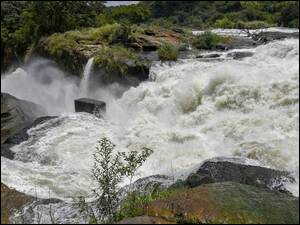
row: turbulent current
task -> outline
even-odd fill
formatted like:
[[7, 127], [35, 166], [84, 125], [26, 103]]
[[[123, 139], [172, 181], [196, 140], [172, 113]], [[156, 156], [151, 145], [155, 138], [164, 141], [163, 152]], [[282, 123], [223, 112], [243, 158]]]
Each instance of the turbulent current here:
[[29, 194], [38, 193], [38, 197], [48, 197], [49, 189], [52, 197], [68, 200], [75, 196], [82, 195], [90, 197], [91, 189], [94, 185], [91, 176], [91, 168], [93, 164], [92, 154], [99, 139], [105, 136], [111, 139], [116, 145], [116, 150], [121, 151], [140, 150], [143, 146], [151, 148], [154, 152], [138, 172], [138, 177], [159, 174], [173, 175], [177, 178], [184, 176], [205, 160], [217, 156], [240, 156], [265, 166], [292, 172], [298, 182], [287, 188], [298, 197], [299, 185], [299, 39], [287, 39], [276, 41], [248, 50], [254, 52], [253, 56], [238, 61], [226, 57], [222, 60], [206, 61], [199, 59], [186, 59], [173, 64], [162, 64], [158, 63], [151, 68], [150, 80], [128, 90], [120, 97], [116, 97], [117, 90], [123, 88], [115, 85], [97, 88], [88, 96], [107, 101], [107, 112], [102, 119], [89, 114], [73, 112], [73, 100], [81, 95], [78, 81], [64, 78], [58, 70], [49, 65], [44, 67], [51, 71], [58, 78], [40, 81], [36, 71], [30, 68], [20, 69], [9, 75], [1, 78], [1, 89], [19, 98], [42, 104], [52, 114], [59, 114], [59, 117], [29, 130], [29, 139], [13, 148], [17, 158], [11, 160], [1, 157], [1, 180], [9, 186]]

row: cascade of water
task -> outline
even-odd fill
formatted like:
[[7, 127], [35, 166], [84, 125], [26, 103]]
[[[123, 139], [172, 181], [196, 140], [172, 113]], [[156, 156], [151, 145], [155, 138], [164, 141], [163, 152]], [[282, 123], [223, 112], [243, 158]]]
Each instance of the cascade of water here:
[[[106, 136], [116, 144], [118, 151], [139, 150], [143, 147], [150, 147], [154, 152], [139, 170], [139, 176], [146, 176], [156, 174], [170, 174], [181, 175], [182, 171], [187, 171], [209, 158], [220, 156], [239, 156], [259, 161], [260, 165], [293, 172], [298, 183], [289, 188], [295, 195], [299, 195], [299, 47], [299, 42], [295, 39], [287, 39], [269, 43], [253, 49], [254, 56], [239, 60], [210, 61], [205, 62], [194, 59], [185, 60], [172, 65], [158, 64], [151, 68], [153, 79], [127, 91], [119, 99], [107, 98], [107, 112], [103, 120], [89, 114], [71, 113], [62, 115], [28, 131], [29, 139], [11, 149], [16, 153], [16, 159], [11, 161], [1, 156], [1, 181], [13, 188], [29, 194], [35, 194], [35, 185], [40, 196], [47, 198], [49, 187], [54, 198], [68, 199], [74, 196], [89, 196], [93, 185], [91, 177], [92, 156], [97, 142], [101, 137]], [[9, 75], [1, 80], [7, 90], [21, 90], [20, 80], [22, 76]], [[91, 58], [86, 67], [85, 80], [81, 81], [88, 83], [92, 62]], [[59, 79], [52, 87], [60, 85]], [[102, 92], [96, 96], [104, 96]], [[40, 86], [41, 91], [46, 88]], [[49, 89], [54, 93], [56, 89]], [[24, 81], [29, 79], [29, 74]]]
[[83, 97], [88, 97], [89, 91], [89, 85], [90, 77], [93, 66], [93, 62], [94, 58], [93, 57], [89, 59], [84, 69], [83, 76], [80, 85], [80, 95]]

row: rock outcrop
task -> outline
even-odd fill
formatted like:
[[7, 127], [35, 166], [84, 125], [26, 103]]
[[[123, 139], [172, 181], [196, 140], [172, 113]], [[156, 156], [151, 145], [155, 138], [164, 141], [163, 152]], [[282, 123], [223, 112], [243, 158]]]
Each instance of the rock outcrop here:
[[273, 169], [262, 167], [244, 164], [241, 163], [243, 159], [235, 158], [218, 158], [210, 160], [203, 163], [197, 171], [197, 172], [192, 174], [186, 179], [185, 184], [190, 187], [195, 187], [204, 184], [220, 182], [225, 182], [229, 181], [244, 184], [260, 187], [272, 189], [282, 191], [286, 191], [284, 185], [287, 182], [295, 182], [294, 178], [290, 176], [289, 172], [275, 170]]
[[27, 101], [19, 99], [9, 94], [5, 93], [1, 93], [1, 143], [4, 143], [8, 137], [14, 134], [23, 128], [31, 123], [37, 118], [46, 114], [45, 110], [40, 106], [34, 103]]

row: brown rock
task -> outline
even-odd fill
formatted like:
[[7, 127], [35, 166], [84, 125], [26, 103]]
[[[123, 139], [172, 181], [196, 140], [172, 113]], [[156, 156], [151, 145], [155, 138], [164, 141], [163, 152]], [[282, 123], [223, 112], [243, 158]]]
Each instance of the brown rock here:
[[13, 210], [19, 210], [28, 203], [32, 202], [33, 198], [17, 191], [9, 188], [5, 185], [1, 183], [1, 224], [8, 224], [10, 223], [9, 218]]

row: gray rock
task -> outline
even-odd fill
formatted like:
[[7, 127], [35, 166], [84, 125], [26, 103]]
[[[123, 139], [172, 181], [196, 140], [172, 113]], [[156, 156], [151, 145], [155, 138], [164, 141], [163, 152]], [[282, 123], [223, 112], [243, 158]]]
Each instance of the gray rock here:
[[37, 118], [41, 116], [45, 116], [46, 112], [44, 108], [34, 103], [27, 101], [19, 99], [9, 94], [5, 93], [1, 93], [1, 143], [5, 142], [7, 138], [14, 134], [26, 126], [30, 124]]
[[77, 99], [74, 101], [75, 105], [75, 112], [85, 112], [89, 113], [94, 114], [97, 116], [101, 116], [106, 110], [106, 104], [105, 102], [92, 99], [86, 98], [79, 98], [81, 99]]
[[281, 171], [263, 167], [251, 165], [244, 164], [239, 160], [235, 158], [219, 158], [210, 160], [204, 162], [197, 171], [198, 172], [192, 174], [186, 179], [185, 183], [187, 186], [194, 187], [204, 184], [210, 183], [225, 182], [229, 181], [261, 187], [269, 188], [269, 189], [287, 192], [283, 185], [287, 182], [295, 182], [294, 178], [286, 171]]
[[255, 54], [252, 52], [231, 52], [227, 54], [227, 57], [232, 57], [234, 59], [238, 59], [236, 60], [242, 59], [244, 58], [253, 56]]

